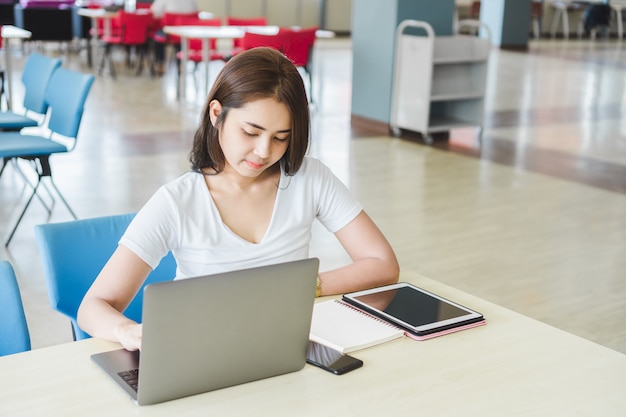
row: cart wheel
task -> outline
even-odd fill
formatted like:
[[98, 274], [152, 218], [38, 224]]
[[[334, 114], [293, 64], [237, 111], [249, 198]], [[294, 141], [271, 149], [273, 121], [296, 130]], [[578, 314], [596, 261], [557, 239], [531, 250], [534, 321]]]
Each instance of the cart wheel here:
[[433, 135], [426, 135], [424, 138], [424, 142], [428, 145], [432, 145], [434, 142], [434, 140]]
[[400, 129], [397, 127], [391, 127], [391, 131], [394, 137], [400, 137], [401, 133]]

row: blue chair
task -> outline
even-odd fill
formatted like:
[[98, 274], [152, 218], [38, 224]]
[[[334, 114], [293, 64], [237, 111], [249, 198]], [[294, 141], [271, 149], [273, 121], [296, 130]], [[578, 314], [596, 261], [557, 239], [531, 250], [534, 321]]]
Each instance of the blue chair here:
[[[85, 102], [94, 79], [93, 75], [80, 73], [62, 68], [58, 68], [53, 74], [46, 89], [45, 100], [50, 106], [50, 116], [48, 122], [50, 137], [24, 134], [17, 132], [0, 132], [0, 157], [5, 159], [20, 158], [30, 161], [37, 175], [37, 182], [32, 186], [33, 190], [5, 244], [8, 246], [27, 209], [41, 184], [44, 177], [48, 177], [52, 186], [73, 217], [77, 218], [73, 211], [54, 183], [49, 159], [52, 154], [70, 152], [75, 148], [77, 141], [77, 136], [84, 109]], [[52, 139], [57, 135], [64, 137], [72, 140], [72, 146], [67, 146]], [[6, 162], [0, 171], [0, 177], [7, 166]]]
[[0, 263], [0, 356], [27, 351], [31, 349], [30, 337], [17, 280], [12, 266], [10, 262], [2, 260]]
[[[79, 306], [85, 294], [117, 246], [119, 240], [135, 214], [124, 214], [58, 223], [43, 224], [35, 226], [35, 235], [43, 263], [50, 304], [52, 308], [70, 318], [75, 340], [87, 339], [90, 336], [79, 328], [76, 319]], [[150, 283], [171, 280], [175, 277], [176, 265], [173, 255], [169, 253], [149, 275], [144, 286]], [[141, 323], [143, 291], [141, 290], [124, 312], [126, 316]]]
[[[51, 77], [55, 70], [61, 66], [61, 60], [57, 58], [53, 58], [42, 55], [38, 53], [31, 53], [28, 58], [24, 66], [21, 79], [24, 87], [24, 96], [23, 105], [25, 112], [24, 114], [11, 111], [6, 111], [0, 112], [0, 131], [18, 131], [27, 127], [34, 127], [42, 124], [48, 109], [48, 104], [44, 98], [47, 86]], [[30, 114], [35, 117], [29, 117]]]

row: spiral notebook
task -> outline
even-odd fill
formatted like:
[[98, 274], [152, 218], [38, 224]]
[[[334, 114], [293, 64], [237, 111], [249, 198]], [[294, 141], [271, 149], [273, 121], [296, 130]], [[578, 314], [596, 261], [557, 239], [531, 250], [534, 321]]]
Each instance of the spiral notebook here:
[[329, 300], [314, 304], [310, 335], [310, 340], [323, 344], [343, 353], [349, 353], [399, 338], [404, 335], [404, 331], [380, 319], [363, 312], [339, 300]]

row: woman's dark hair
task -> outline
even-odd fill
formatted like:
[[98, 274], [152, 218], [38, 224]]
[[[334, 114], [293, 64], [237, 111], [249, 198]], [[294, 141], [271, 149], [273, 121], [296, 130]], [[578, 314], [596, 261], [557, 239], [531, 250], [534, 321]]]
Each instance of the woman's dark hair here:
[[[301, 75], [292, 62], [280, 52], [271, 48], [259, 47], [239, 53], [227, 62], [214, 82], [204, 107], [200, 124], [194, 135], [193, 146], [189, 156], [192, 170], [199, 171], [210, 167], [216, 172], [221, 172], [225, 164], [225, 158], [219, 143], [219, 131], [230, 109], [240, 108], [254, 100], [272, 98], [285, 105], [290, 112], [292, 124], [288, 147], [280, 162], [287, 176], [295, 174], [300, 167], [308, 147], [309, 140], [310, 120], [306, 92]], [[215, 126], [210, 122], [209, 105], [214, 99], [222, 104], [222, 110], [216, 121]]]

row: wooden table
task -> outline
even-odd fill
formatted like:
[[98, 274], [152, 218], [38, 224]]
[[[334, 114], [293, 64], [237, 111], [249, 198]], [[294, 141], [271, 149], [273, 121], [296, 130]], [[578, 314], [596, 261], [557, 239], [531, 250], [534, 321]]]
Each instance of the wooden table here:
[[32, 34], [30, 31], [10, 25], [3, 25], [1, 31], [1, 36], [3, 39], [3, 43], [5, 52], [6, 66], [7, 101], [8, 110], [12, 110], [12, 71], [11, 60], [12, 62], [11, 53], [11, 41], [15, 39], [26, 39], [30, 38]]
[[0, 358], [0, 415], [5, 416], [154, 416], [402, 416], [626, 416], [626, 355], [606, 348], [421, 276], [404, 271], [402, 279], [481, 312], [487, 317], [488, 325], [424, 341], [403, 338], [352, 353], [364, 361], [364, 367], [342, 376], [336, 376], [309, 365], [298, 372], [146, 407], [137, 406], [89, 360], [92, 353], [119, 348], [117, 344], [91, 339]]

